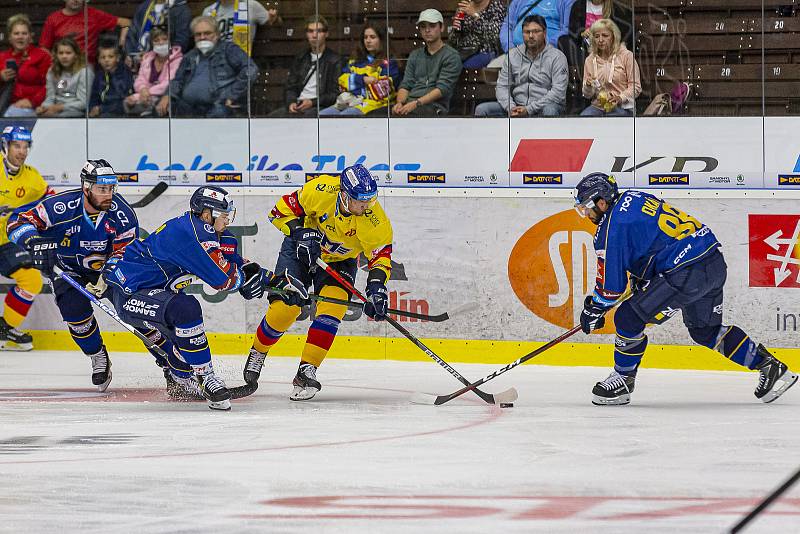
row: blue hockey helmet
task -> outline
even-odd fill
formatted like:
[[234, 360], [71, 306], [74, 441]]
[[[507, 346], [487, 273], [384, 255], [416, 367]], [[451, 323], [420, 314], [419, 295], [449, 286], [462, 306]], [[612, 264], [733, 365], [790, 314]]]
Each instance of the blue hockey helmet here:
[[81, 171], [80, 177], [82, 186], [91, 188], [94, 184], [103, 185], [112, 185], [115, 191], [118, 182], [116, 173], [109, 162], [104, 159], [97, 159], [95, 160], [87, 160]]
[[228, 192], [219, 186], [200, 186], [192, 195], [190, 199], [190, 211], [198, 216], [202, 214], [203, 210], [207, 209], [211, 210], [211, 215], [215, 219], [221, 215], [226, 214], [230, 225], [234, 220], [236, 211], [233, 200]]
[[9, 126], [4, 128], [0, 137], [2, 141], [2, 151], [5, 157], [8, 153], [8, 147], [12, 141], [24, 141], [28, 142], [30, 148], [32, 145], [32, 136], [30, 130], [23, 126]]
[[583, 217], [587, 216], [588, 211], [595, 207], [598, 200], [602, 199], [606, 201], [611, 207], [619, 197], [619, 190], [616, 181], [613, 176], [608, 175], [604, 173], [596, 172], [587, 175], [581, 179], [573, 192], [576, 211]]
[[356, 164], [349, 167], [345, 168], [341, 174], [341, 191], [345, 193], [349, 198], [360, 201], [367, 201], [371, 203], [377, 199], [377, 191], [378, 187], [377, 182], [370, 172], [362, 164]]

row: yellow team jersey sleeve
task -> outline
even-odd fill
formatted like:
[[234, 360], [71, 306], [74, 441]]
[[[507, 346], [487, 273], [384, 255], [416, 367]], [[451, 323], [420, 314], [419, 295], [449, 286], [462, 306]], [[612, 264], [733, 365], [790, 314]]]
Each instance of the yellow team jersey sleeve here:
[[46, 195], [53, 192], [41, 175], [36, 169], [28, 165], [23, 165], [17, 174], [12, 176], [6, 172], [2, 154], [0, 154], [0, 207], [4, 208], [0, 219], [0, 244], [8, 243], [6, 228], [7, 222], [12, 210], [38, 201]]

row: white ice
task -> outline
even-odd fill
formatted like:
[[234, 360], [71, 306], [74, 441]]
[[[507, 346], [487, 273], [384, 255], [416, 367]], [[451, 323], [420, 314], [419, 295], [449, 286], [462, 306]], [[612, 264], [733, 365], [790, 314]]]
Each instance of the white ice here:
[[[314, 400], [302, 403], [288, 401], [296, 359], [270, 358], [257, 394], [234, 402], [232, 412], [211, 412], [203, 402], [178, 403], [165, 400], [161, 375], [148, 355], [113, 354], [114, 379], [107, 395], [92, 393], [88, 359], [73, 352], [0, 353], [0, 532], [64, 533], [123, 532], [223, 532], [282, 533], [309, 532], [449, 533], [608, 532], [723, 532], [800, 464], [799, 386], [768, 406], [756, 400], [752, 393], [757, 377], [754, 373], [640, 370], [631, 406], [597, 407], [590, 404], [590, 389], [609, 369], [531, 366], [519, 367], [483, 387], [490, 392], [515, 386], [521, 395], [513, 408], [499, 409], [469, 395], [440, 407], [412, 405], [407, 401], [414, 390], [440, 394], [457, 390], [461, 385], [435, 363], [327, 360], [318, 375], [324, 388]], [[745, 532], [800, 532], [800, 492], [795, 487]], [[216, 365], [231, 386], [241, 384], [242, 358], [221, 356]], [[468, 378], [478, 379], [498, 366], [454, 364]]]

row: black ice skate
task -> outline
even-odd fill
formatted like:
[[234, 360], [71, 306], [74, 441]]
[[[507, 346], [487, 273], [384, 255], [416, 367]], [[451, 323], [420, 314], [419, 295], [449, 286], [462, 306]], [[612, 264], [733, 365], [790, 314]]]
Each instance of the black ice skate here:
[[294, 390], [290, 396], [290, 400], [299, 401], [308, 400], [314, 397], [321, 389], [321, 384], [317, 381], [316, 376], [317, 367], [307, 363], [301, 363], [299, 367], [296, 375], [293, 381]]
[[231, 405], [230, 401], [231, 397], [230, 393], [222, 379], [219, 378], [212, 372], [206, 374], [196, 375], [203, 395], [206, 399], [211, 410], [231, 410]]
[[94, 354], [87, 355], [91, 359], [92, 367], [92, 383], [97, 386], [98, 390], [102, 392], [106, 391], [112, 379], [111, 364], [108, 353], [105, 346], [102, 346], [100, 351]]
[[798, 375], [789, 370], [787, 365], [776, 359], [763, 345], [759, 344], [757, 350], [758, 354], [762, 356], [762, 361], [756, 368], [760, 374], [759, 381], [754, 393], [756, 397], [760, 399], [765, 403], [770, 403], [779, 397], [787, 390], [798, 381]]
[[33, 349], [32, 336], [26, 332], [22, 332], [12, 327], [0, 316], [0, 350], [17, 351], [29, 351]]
[[617, 371], [613, 371], [606, 379], [597, 383], [592, 390], [593, 396], [592, 403], [596, 405], [627, 405], [630, 401], [630, 394], [634, 391], [635, 375], [621, 375]]
[[251, 348], [243, 371], [244, 381], [249, 384], [257, 383], [267, 355], [258, 351], [254, 348]]
[[168, 396], [173, 400], [181, 401], [196, 400], [202, 400], [205, 398], [202, 393], [200, 386], [196, 378], [192, 376], [184, 377], [174, 375], [169, 368], [163, 368]]

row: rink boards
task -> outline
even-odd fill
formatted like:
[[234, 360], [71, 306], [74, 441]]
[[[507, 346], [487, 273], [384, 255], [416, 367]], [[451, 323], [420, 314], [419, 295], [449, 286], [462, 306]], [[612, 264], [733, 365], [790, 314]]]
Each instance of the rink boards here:
[[[394, 226], [393, 277], [389, 284], [391, 307], [432, 314], [448, 311], [453, 318], [441, 323], [399, 320], [416, 335], [429, 341], [430, 347], [447, 360], [492, 363], [509, 362], [576, 325], [584, 296], [594, 284], [596, 267], [592, 244], [593, 225], [578, 217], [564, 193], [548, 197], [486, 197], [386, 189], [380, 199]], [[800, 281], [800, 219], [795, 200], [767, 198], [675, 198], [671, 203], [710, 226], [722, 243], [728, 269], [724, 307], [724, 323], [736, 323], [767, 347], [795, 348], [800, 308], [795, 301]], [[245, 354], [254, 331], [265, 310], [266, 300], [245, 301], [237, 294], [218, 294], [206, 285], [194, 284], [188, 290], [199, 297], [205, 312], [205, 323], [215, 352]], [[362, 318], [360, 310], [349, 311], [342, 325], [330, 356], [344, 358], [423, 360], [426, 356], [387, 325]], [[233, 231], [241, 237], [243, 255], [272, 268], [283, 235], [267, 222], [267, 213], [278, 197], [292, 189], [236, 189], [237, 215]], [[679, 315], [663, 326], [647, 330], [652, 344], [644, 361], [648, 366], [669, 368], [733, 369], [737, 367], [705, 348], [692, 347]], [[610, 359], [611, 327], [606, 327], [601, 334], [586, 336], [580, 333], [534, 361], [553, 365], [605, 365]], [[37, 299], [26, 326], [37, 331], [36, 343], [39, 348], [69, 350], [73, 348], [49, 293]], [[137, 210], [143, 232], [153, 231], [170, 215], [184, 212], [191, 188], [173, 187], [150, 206]], [[114, 350], [139, 350], [139, 342], [116, 325], [98, 314], [108, 345]], [[308, 320], [298, 321], [274, 350], [274, 355], [298, 356]], [[787, 350], [779, 354], [800, 364], [799, 351]], [[366, 271], [359, 271], [358, 286], [364, 286]]]

